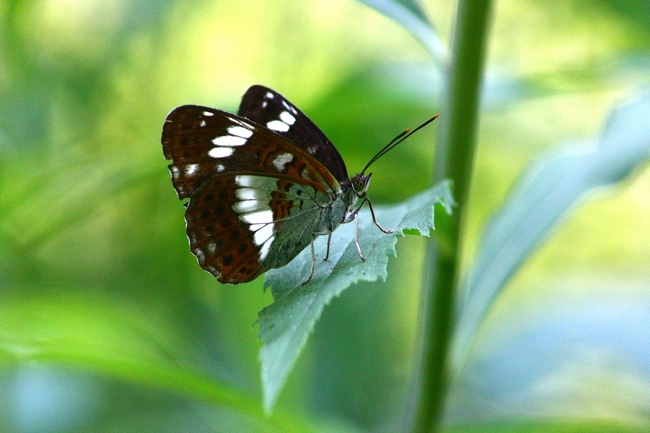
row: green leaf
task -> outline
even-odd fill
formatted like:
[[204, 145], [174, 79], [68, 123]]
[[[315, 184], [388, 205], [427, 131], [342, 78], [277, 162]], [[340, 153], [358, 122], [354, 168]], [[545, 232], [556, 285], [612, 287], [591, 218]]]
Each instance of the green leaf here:
[[433, 204], [443, 204], [449, 214], [453, 205], [449, 182], [442, 183], [400, 204], [374, 208], [378, 222], [385, 228], [393, 229], [395, 233], [387, 236], [374, 226], [370, 212], [366, 210], [359, 214], [359, 242], [366, 261], [360, 259], [354, 241], [354, 223], [342, 225], [333, 233], [329, 259], [324, 262], [327, 244], [327, 236], [320, 236], [315, 243], [317, 262], [312, 280], [306, 285], [302, 285], [309, 275], [312, 262], [311, 249], [307, 248], [285, 267], [267, 272], [265, 287], [271, 287], [274, 303], [259, 312], [260, 329], [259, 334], [264, 344], [260, 353], [262, 365], [262, 381], [264, 393], [264, 407], [267, 412], [271, 410], [297, 358], [325, 305], [351, 285], [361, 280], [374, 281], [379, 278], [386, 279], [388, 255], [396, 255], [395, 246], [398, 235], [402, 235], [405, 230], [416, 231], [427, 237], [433, 226]]
[[501, 208], [487, 226], [471, 273], [461, 293], [465, 294], [464, 305], [460, 306], [460, 315], [453, 365], [460, 368], [478, 327], [495, 299], [529, 255], [542, 244], [543, 240], [556, 225], [561, 217], [589, 190], [619, 182], [650, 157], [650, 91], [636, 99], [630, 101], [614, 111], [607, 122], [598, 144], [588, 148], [578, 148], [571, 146], [536, 162], [531, 165]]
[[446, 46], [443, 43], [433, 25], [429, 20], [424, 10], [419, 2], [415, 0], [358, 0], [362, 3], [378, 11], [398, 23], [422, 44], [436, 62], [438, 64], [446, 64], [448, 55]]

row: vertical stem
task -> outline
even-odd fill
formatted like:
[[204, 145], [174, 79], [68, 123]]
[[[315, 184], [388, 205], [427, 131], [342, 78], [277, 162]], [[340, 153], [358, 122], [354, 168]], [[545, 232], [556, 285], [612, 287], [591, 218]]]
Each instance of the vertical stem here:
[[436, 215], [442, 219], [435, 221], [439, 227], [435, 241], [430, 242], [427, 249], [428, 271], [424, 281], [422, 301], [422, 345], [417, 384], [419, 388], [415, 402], [412, 432], [422, 433], [440, 430], [448, 384], [449, 350], [452, 339], [454, 320], [454, 291], [458, 284], [460, 270], [461, 234], [466, 215], [466, 211], [475, 147], [480, 92], [491, 4], [490, 0], [459, 0], [456, 25], [453, 37], [452, 56], [445, 95], [446, 99], [440, 118], [441, 122], [435, 165], [435, 182], [448, 178], [454, 181], [454, 196], [458, 204], [453, 216]]

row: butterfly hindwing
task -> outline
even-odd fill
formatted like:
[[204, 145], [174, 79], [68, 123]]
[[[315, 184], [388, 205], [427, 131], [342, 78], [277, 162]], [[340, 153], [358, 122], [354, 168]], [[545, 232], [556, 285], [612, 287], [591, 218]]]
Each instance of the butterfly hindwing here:
[[279, 93], [260, 85], [250, 87], [244, 95], [239, 108], [238, 115], [251, 120], [258, 124], [270, 129], [281, 135], [305, 150], [328, 168], [340, 183], [345, 184], [349, 179], [345, 164], [340, 154], [331, 142], [319, 128], [303, 113], [294, 105]]
[[318, 202], [326, 196], [312, 187], [294, 183], [287, 176], [241, 175], [227, 173], [215, 176], [206, 182], [193, 194], [186, 212], [187, 232], [192, 252], [197, 258], [201, 267], [225, 283], [238, 283], [252, 280], [269, 269], [284, 266], [310, 243], [312, 230], [319, 225], [320, 209]]

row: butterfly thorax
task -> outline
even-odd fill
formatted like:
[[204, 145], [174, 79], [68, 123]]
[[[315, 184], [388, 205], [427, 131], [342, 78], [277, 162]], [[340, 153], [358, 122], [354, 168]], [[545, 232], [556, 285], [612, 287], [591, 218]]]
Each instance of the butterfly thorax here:
[[372, 174], [366, 175], [362, 173], [359, 173], [350, 178], [350, 186], [345, 191], [343, 198], [343, 202], [346, 203], [347, 207], [346, 211], [341, 223], [346, 223], [352, 221], [359, 209], [356, 205], [358, 199], [364, 199], [366, 196]]

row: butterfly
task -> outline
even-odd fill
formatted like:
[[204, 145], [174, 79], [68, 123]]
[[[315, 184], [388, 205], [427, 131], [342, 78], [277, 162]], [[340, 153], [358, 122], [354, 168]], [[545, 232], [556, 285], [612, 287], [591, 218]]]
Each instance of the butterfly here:
[[[377, 222], [372, 204], [367, 195], [372, 173], [364, 174], [371, 164], [412, 133], [434, 120], [437, 115], [414, 130], [406, 130], [375, 155], [360, 173], [350, 177], [340, 154], [323, 132], [299, 109], [280, 94], [264, 86], [254, 85], [244, 94], [237, 115], [208, 107], [189, 105], [177, 107], [169, 113], [164, 123], [161, 141], [165, 158], [172, 161], [169, 167], [173, 185], [180, 199], [190, 199], [185, 205], [186, 231], [191, 249], [201, 267], [223, 283], [236, 284], [251, 281], [268, 270], [285, 266], [305, 248], [311, 244], [312, 261], [310, 274], [303, 284], [310, 281], [314, 273], [316, 258], [314, 247], [315, 237], [328, 235], [326, 259], [328, 259], [332, 233], [341, 224], [353, 222], [358, 230], [358, 212], [367, 202], [375, 225], [384, 233], [392, 233]], [[362, 261], [363, 256], [355, 229], [355, 244]]]

